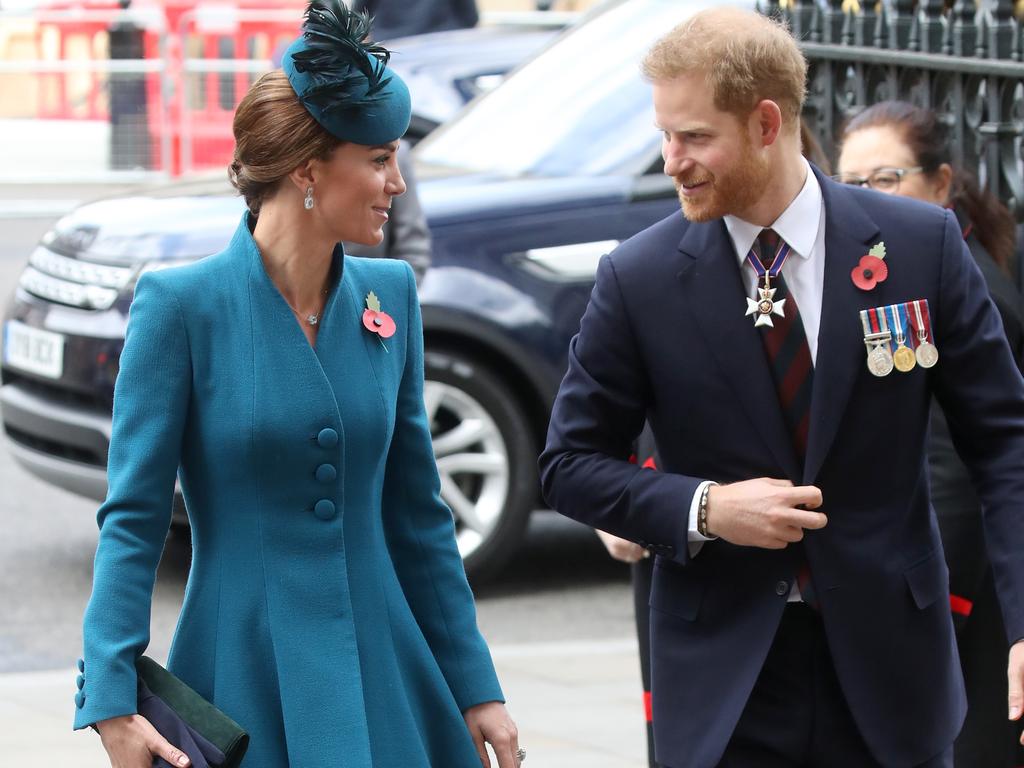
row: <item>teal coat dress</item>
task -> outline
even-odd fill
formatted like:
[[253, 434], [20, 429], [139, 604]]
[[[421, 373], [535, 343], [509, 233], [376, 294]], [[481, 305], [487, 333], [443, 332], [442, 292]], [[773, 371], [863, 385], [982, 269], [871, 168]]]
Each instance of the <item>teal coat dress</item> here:
[[[147, 273], [138, 282], [115, 391], [108, 496], [97, 515], [100, 529], [92, 594], [84, 620], [84, 670], [77, 694], [75, 728], [136, 711], [135, 659], [146, 647], [155, 574], [170, 519], [175, 476], [179, 477], [193, 531], [193, 560], [168, 667], [250, 732], [252, 741], [242, 767], [479, 768], [480, 762], [460, 712], [474, 705], [503, 698], [486, 645], [477, 629], [474, 605], [454, 539], [453, 517], [441, 498], [423, 400], [422, 329], [412, 270], [403, 262], [334, 255], [337, 280], [326, 303], [315, 348], [311, 347], [264, 268], [245, 216], [227, 249], [189, 266]], [[371, 290], [398, 328], [386, 341], [364, 327], [362, 317]]]

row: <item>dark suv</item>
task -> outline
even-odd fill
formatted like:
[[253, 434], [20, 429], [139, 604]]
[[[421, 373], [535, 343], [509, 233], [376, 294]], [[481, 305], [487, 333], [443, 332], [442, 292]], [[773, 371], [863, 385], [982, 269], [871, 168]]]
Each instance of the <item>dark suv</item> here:
[[[426, 343], [426, 398], [444, 499], [453, 511], [468, 572], [477, 577], [494, 573], [513, 554], [529, 516], [539, 502], [535, 465], [551, 404], [565, 365], [567, 348], [587, 302], [598, 258], [622, 240], [679, 208], [672, 183], [663, 176], [648, 86], [641, 81], [636, 63], [647, 44], [682, 15], [677, 0], [632, 0], [605, 6], [416, 148], [421, 196], [434, 239], [433, 265], [420, 284]], [[5, 317], [1, 397], [4, 427], [14, 456], [32, 472], [56, 484], [97, 499], [103, 498], [113, 385], [133, 286], [142, 272], [200, 258], [226, 245], [243, 207], [224, 181], [212, 180], [86, 205], [62, 219], [33, 252]]]

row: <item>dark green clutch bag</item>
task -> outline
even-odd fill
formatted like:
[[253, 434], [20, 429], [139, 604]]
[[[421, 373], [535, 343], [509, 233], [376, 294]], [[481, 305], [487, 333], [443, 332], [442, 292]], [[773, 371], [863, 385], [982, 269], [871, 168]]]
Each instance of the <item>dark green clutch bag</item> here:
[[[148, 657], [142, 656], [136, 662], [139, 684], [139, 710], [170, 743], [188, 754], [195, 768], [200, 768], [205, 765], [211, 768], [238, 768], [248, 746], [250, 736], [239, 725], [163, 667]], [[154, 765], [166, 765], [165, 761], [159, 760]]]

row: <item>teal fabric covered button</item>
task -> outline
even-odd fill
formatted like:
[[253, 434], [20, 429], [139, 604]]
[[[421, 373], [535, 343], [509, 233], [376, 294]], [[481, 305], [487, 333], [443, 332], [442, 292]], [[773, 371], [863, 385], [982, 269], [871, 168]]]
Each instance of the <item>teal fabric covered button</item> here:
[[82, 709], [84, 706], [86, 699], [86, 695], [84, 691], [78, 691], [75, 697], [75, 701], [77, 708]]
[[325, 463], [319, 466], [316, 471], [315, 476], [318, 481], [325, 483], [333, 482], [337, 476], [337, 470], [333, 465]]
[[321, 499], [316, 504], [314, 508], [314, 513], [320, 520], [329, 520], [334, 518], [336, 514], [336, 509], [335, 505], [332, 501], [325, 499]]
[[327, 427], [321, 430], [317, 437], [317, 441], [320, 446], [324, 448], [334, 448], [338, 443], [338, 433], [332, 428]]
[[85, 676], [79, 675], [76, 680], [76, 685], [79, 690], [83, 688], [85, 681]]
[[81, 657], [77, 661], [77, 665], [79, 672], [84, 673], [85, 665], [84, 666], [84, 661]]

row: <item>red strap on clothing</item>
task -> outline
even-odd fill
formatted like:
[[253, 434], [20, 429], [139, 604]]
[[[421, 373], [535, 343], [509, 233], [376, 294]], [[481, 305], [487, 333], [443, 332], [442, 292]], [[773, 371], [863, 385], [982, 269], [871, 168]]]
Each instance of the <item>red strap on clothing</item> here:
[[971, 614], [973, 607], [973, 603], [969, 600], [951, 593], [950, 596], [950, 605], [952, 613], [967, 617]]

